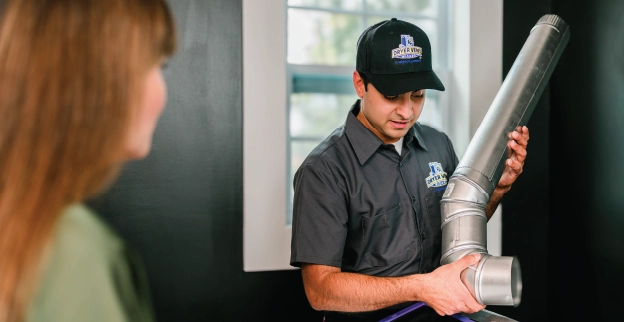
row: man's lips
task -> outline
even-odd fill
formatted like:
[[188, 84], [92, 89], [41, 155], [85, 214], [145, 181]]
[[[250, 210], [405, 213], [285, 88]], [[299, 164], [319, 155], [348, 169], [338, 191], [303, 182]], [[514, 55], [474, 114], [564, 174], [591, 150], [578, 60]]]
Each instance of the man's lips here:
[[395, 129], [403, 129], [407, 127], [409, 123], [409, 121], [396, 121], [390, 120], [390, 122]]

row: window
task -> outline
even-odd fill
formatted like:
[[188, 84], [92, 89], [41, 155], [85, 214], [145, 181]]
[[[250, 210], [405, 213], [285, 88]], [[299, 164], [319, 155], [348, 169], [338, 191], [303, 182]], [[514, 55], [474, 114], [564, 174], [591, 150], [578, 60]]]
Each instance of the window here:
[[[287, 98], [287, 177], [286, 188], [288, 192], [286, 208], [286, 223], [291, 225], [292, 219], [293, 178], [296, 171], [309, 152], [335, 129], [344, 123], [348, 110], [357, 98], [352, 83], [352, 74], [355, 68], [357, 39], [368, 26], [394, 17], [415, 24], [425, 31], [429, 37], [434, 55], [433, 64], [434, 69], [443, 80], [448, 72], [447, 1], [433, 0], [288, 0], [286, 4], [287, 20], [287, 79], [288, 83]], [[419, 122], [444, 130], [443, 109], [437, 91], [432, 90], [427, 92], [427, 100]]]

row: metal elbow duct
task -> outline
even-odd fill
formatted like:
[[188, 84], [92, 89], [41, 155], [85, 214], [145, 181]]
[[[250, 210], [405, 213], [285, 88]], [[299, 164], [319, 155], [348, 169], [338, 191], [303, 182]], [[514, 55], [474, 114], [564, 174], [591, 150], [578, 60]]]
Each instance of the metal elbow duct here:
[[442, 253], [441, 264], [448, 264], [472, 253], [482, 253], [482, 258], [477, 266], [468, 268], [462, 272], [461, 278], [477, 301], [483, 305], [518, 305], [521, 299], [522, 285], [519, 261], [514, 257], [503, 257], [490, 256], [487, 251], [486, 228], [487, 218], [485, 214], [486, 206], [504, 170], [507, 151], [508, 134], [518, 126], [526, 125], [570, 37], [568, 25], [556, 15], [544, 15], [537, 23], [532, 30], [482, 122], [477, 130], [457, 168], [451, 177], [441, 202]]

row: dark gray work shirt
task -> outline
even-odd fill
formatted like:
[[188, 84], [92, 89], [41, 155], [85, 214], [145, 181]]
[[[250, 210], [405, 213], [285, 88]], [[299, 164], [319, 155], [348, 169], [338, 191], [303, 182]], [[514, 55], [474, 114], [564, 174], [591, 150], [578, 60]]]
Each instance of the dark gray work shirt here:
[[349, 113], [345, 124], [337, 129], [311, 152], [297, 171], [294, 180], [294, 201], [290, 265], [299, 266], [303, 263], [309, 263], [340, 267], [343, 272], [354, 272], [374, 276], [402, 276], [410, 274], [431, 272], [439, 266], [441, 247], [441, 234], [440, 201], [448, 179], [459, 163], [449, 138], [444, 134], [430, 127], [416, 123], [405, 136], [401, 156], [392, 144], [385, 144], [356, 118], [361, 106], [358, 99]]

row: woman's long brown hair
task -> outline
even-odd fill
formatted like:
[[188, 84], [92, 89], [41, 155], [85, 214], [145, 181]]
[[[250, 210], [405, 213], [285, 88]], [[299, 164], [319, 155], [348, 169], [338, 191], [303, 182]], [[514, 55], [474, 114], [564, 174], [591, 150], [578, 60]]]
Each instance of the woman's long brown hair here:
[[128, 131], [140, 107], [147, 71], [175, 50], [175, 34], [171, 15], [164, 0], [8, 0], [5, 5], [0, 26], [0, 321], [22, 321], [25, 317], [30, 299], [34, 296], [46, 249], [63, 208], [71, 203], [81, 201], [102, 190], [116, 175], [124, 155]]

